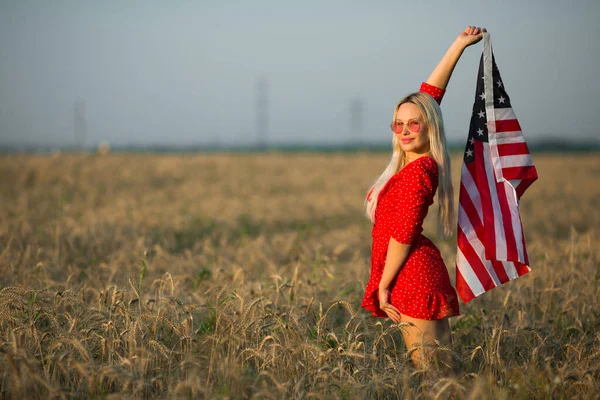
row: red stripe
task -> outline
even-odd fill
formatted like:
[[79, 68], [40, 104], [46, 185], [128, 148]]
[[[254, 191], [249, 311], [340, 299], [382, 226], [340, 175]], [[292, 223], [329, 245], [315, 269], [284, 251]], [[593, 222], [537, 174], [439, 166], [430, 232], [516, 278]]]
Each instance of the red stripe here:
[[[504, 236], [506, 241], [507, 251], [507, 260], [518, 260], [518, 254], [511, 216], [511, 208], [507, 198], [505, 185], [510, 185], [510, 183], [504, 181], [496, 184], [496, 189], [500, 206], [502, 222], [502, 228], [504, 231]], [[500, 272], [498, 275], [499, 279], [504, 283], [509, 280], [503, 267], [501, 264], [501, 272], [504, 276], [506, 280], [504, 282]], [[508, 188], [512, 191], [512, 187]]]
[[466, 282], [466, 281], [461, 274], [457, 266], [456, 271], [456, 287], [457, 291], [463, 302], [463, 303], [467, 303], [471, 300], [475, 298], [475, 296]]
[[518, 155], [529, 154], [528, 148], [525, 142], [521, 142], [517, 143], [497, 144], [498, 150], [499, 156], [505, 156]]
[[[459, 198], [459, 202], [462, 207], [467, 215], [470, 222], [476, 232], [478, 237], [483, 237], [483, 228], [482, 221], [479, 219], [479, 215], [473, 201], [470, 196], [465, 186], [462, 182], [463, 180], [461, 175], [461, 182]], [[470, 163], [467, 167], [468, 172], [470, 173], [473, 181], [474, 181], [474, 163]]]
[[464, 187], [464, 185], [461, 185], [461, 188], [459, 200], [460, 205], [464, 210], [468, 218], [478, 237], [483, 237], [483, 226], [476, 209], [468, 193]]
[[528, 187], [536, 180], [532, 179], [525, 179], [527, 180], [522, 180], [516, 189], [517, 197], [520, 198]]
[[530, 272], [526, 264], [523, 264], [519, 262], [515, 262], [515, 269], [516, 269], [519, 276], [521, 276], [529, 272]]
[[512, 132], [521, 131], [521, 128], [517, 119], [511, 119], [509, 120], [499, 120], [495, 121], [496, 123], [496, 132], [500, 133], [503, 132]]
[[537, 173], [535, 166], [519, 166], [515, 167], [511, 167], [503, 168], [502, 172], [505, 179], [510, 180], [519, 179], [524, 180], [526, 179], [531, 180], [531, 183], [538, 178]]
[[511, 281], [510, 280], [504, 267], [504, 266], [501, 261], [495, 260], [493, 260], [492, 263], [494, 270], [500, 281], [502, 285], [503, 284], [509, 281]]
[[457, 238], [458, 246], [465, 258], [480, 282], [486, 291], [490, 290], [496, 286], [486, 269], [480, 257], [474, 249], [460, 227], [457, 229]]
[[487, 259], [496, 259], [496, 247], [494, 227], [494, 213], [489, 186], [488, 179], [495, 179], [486, 175], [483, 142], [475, 141], [474, 145], [475, 167], [476, 173], [474, 181], [479, 190], [482, 208], [484, 234], [483, 237], [480, 236], [482, 242], [486, 250], [486, 254], [485, 255]]

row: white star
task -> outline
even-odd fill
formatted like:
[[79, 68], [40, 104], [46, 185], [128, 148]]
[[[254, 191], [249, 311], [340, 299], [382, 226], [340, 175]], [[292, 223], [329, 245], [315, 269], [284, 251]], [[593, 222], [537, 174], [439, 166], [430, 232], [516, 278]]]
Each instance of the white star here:
[[478, 114], [478, 115], [480, 118], [484, 118], [485, 116], [485, 114], [483, 110], [481, 110]]
[[473, 155], [473, 151], [469, 149], [466, 151], [466, 155], [469, 157]]
[[478, 96], [483, 100], [485, 99], [485, 92], [483, 92]]
[[484, 132], [480, 127], [477, 131], [478, 135], [481, 136], [482, 136]]
[[469, 140], [469, 141], [472, 146], [474, 142], [474, 138], [472, 136]]
[[497, 83], [498, 87], [502, 87], [502, 83], [501, 80], [498, 80]]
[[499, 98], [498, 99], [499, 103], [504, 103], [506, 99], [502, 96]]

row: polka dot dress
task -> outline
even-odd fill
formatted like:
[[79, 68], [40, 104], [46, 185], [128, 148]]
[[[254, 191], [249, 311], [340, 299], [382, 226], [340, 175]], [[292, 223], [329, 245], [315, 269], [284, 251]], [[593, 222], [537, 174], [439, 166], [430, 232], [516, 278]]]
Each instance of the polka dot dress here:
[[422, 235], [422, 224], [434, 197], [438, 184], [438, 167], [435, 160], [426, 155], [408, 164], [388, 181], [379, 194], [372, 234], [373, 241], [372, 246], [371, 274], [362, 303], [362, 307], [372, 312], [374, 316], [387, 317], [386, 313], [379, 308], [378, 289], [385, 263], [388, 245], [391, 237], [403, 244], [412, 244], [410, 252], [398, 275], [391, 285], [390, 303], [398, 309], [401, 314], [420, 319], [435, 320], [459, 314], [459, 306], [456, 291], [450, 284], [449, 275], [438, 248], [427, 238]]

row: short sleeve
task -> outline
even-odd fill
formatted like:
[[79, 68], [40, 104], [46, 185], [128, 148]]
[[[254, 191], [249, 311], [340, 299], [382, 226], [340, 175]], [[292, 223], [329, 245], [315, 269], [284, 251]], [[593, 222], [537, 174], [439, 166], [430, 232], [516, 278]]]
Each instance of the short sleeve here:
[[435, 99], [438, 104], [441, 104], [442, 99], [445, 93], [445, 90], [429, 84], [425, 82], [422, 82], [419, 92], [421, 92], [426, 93], [430, 95]]
[[388, 224], [388, 229], [391, 237], [400, 243], [405, 244], [411, 244], [422, 231], [422, 224], [427, 214], [428, 208], [432, 201], [438, 184], [437, 179], [438, 174], [437, 167], [437, 163], [432, 159], [425, 156], [423, 161], [419, 160], [412, 162], [418, 164], [406, 166], [411, 169], [389, 189], [389, 193], [393, 204]]

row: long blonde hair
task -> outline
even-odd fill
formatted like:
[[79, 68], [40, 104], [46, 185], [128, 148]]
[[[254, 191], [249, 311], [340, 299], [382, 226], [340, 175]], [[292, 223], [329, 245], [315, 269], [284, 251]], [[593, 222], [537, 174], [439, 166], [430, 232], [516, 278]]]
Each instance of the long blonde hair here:
[[[438, 224], [445, 235], [451, 235], [454, 227], [454, 202], [450, 158], [446, 144], [441, 111], [436, 101], [428, 94], [417, 92], [407, 96], [400, 101], [395, 108], [393, 118], [394, 122], [401, 105], [405, 103], [415, 104], [421, 111], [427, 131], [431, 157], [438, 163], [438, 185], [437, 198], [439, 206], [438, 211]], [[393, 134], [393, 152], [390, 162], [373, 184], [365, 202], [367, 217], [373, 222], [377, 205], [378, 196], [381, 190], [391, 177], [400, 171], [406, 164], [406, 155], [402, 149], [397, 134]]]

